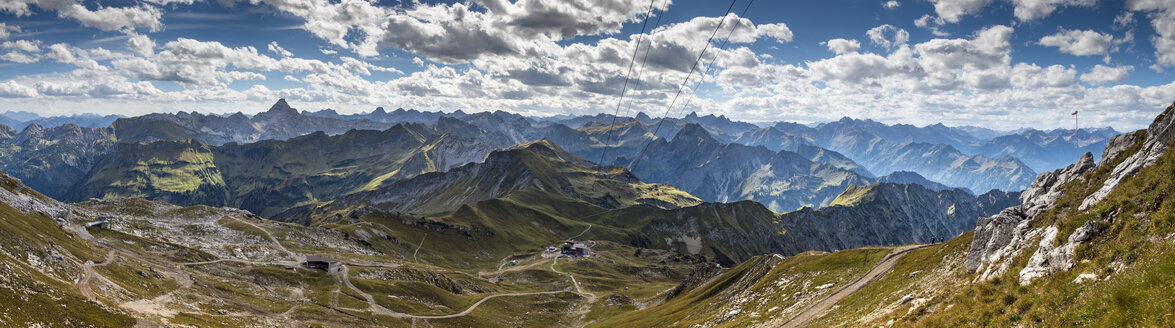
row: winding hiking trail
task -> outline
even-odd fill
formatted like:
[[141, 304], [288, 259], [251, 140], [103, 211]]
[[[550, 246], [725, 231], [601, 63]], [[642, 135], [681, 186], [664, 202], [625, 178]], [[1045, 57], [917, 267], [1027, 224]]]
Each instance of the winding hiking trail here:
[[588, 297], [588, 303], [592, 303], [597, 299], [596, 295], [589, 293], [583, 291], [580, 285], [573, 275], [568, 272], [564, 272], [560, 271], [555, 268], [557, 261], [560, 256], [556, 256], [550, 265], [550, 269], [555, 272], [560, 274], [564, 274], [569, 276], [576, 290], [576, 294], [584, 295]]
[[289, 250], [283, 245], [271, 234], [271, 232], [255, 224], [239, 218], [233, 218], [237, 221], [250, 226], [263, 232], [276, 246], [278, 248], [289, 255], [294, 258], [294, 262], [299, 263], [304, 262], [304, 256], [300, 254], [293, 252]]
[[562, 291], [529, 292], [517, 293], [508, 293], [489, 295], [476, 302], [466, 309], [458, 313], [443, 315], [413, 315], [397, 312], [389, 309], [377, 303], [371, 295], [361, 290], [353, 285], [349, 278], [349, 268], [344, 265], [337, 275], [344, 285], [358, 293], [368, 302], [369, 306], [368, 310], [375, 314], [384, 315], [396, 318], [409, 319], [441, 319], [454, 318], [468, 315], [485, 302], [498, 297], [525, 296], [565, 293]]
[[418, 246], [415, 250], [413, 254], [414, 262], [420, 263], [417, 256], [425, 241], [427, 237], [427, 234], [424, 234], [421, 241]]
[[866, 273], [843, 287], [810, 305], [802, 310], [796, 315], [778, 327], [801, 327], [822, 316], [838, 302], [868, 285], [878, 280], [893, 270], [898, 260], [910, 251], [931, 246], [932, 245], [908, 245], [896, 248]]
[[77, 286], [81, 294], [88, 299], [96, 302], [98, 301], [92, 290], [91, 283], [95, 276], [99, 276], [93, 269], [94, 266], [104, 266], [110, 264], [115, 258], [117, 254], [117, 251], [109, 250], [106, 259], [100, 263], [93, 263], [89, 261], [83, 265], [84, 276], [77, 282]]

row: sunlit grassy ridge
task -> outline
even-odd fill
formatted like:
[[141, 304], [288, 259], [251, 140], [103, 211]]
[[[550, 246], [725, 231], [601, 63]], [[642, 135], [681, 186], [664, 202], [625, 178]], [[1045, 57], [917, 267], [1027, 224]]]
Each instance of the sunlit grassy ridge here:
[[610, 318], [593, 326], [604, 327], [651, 327], [705, 325], [725, 327], [761, 325], [785, 315], [791, 315], [814, 300], [835, 290], [868, 270], [888, 253], [889, 248], [868, 248], [829, 253], [807, 253], [781, 260], [773, 256], [763, 256], [754, 258], [726, 271], [703, 284], [685, 292], [659, 305]]
[[234, 206], [252, 211], [260, 215], [269, 216], [293, 206], [328, 201], [351, 193], [372, 190], [400, 179], [422, 173], [446, 169], [445, 165], [481, 159], [479, 155], [490, 151], [486, 146], [448, 134], [439, 134], [431, 128], [417, 124], [395, 125], [386, 131], [355, 130], [336, 136], [317, 133], [286, 140], [270, 140], [242, 145], [231, 143], [221, 146], [209, 146], [190, 140], [119, 144], [114, 154], [103, 159], [79, 185], [67, 195], [67, 199], [76, 201], [92, 198], [140, 197], [186, 205]]

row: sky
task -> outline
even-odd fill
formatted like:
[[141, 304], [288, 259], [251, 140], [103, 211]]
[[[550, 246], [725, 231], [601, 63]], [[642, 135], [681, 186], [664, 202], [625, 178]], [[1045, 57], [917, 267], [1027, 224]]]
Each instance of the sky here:
[[1082, 126], [1111, 126], [1121, 131], [1143, 128], [1175, 98], [1175, 0], [848, 0], [844, 1], [494, 0], [431, 2], [343, 0], [152, 0], [142, 1], [0, 0], [0, 111], [31, 111], [45, 116], [84, 113], [135, 115], [158, 112], [258, 113], [281, 97], [300, 110], [333, 109], [341, 113], [371, 112], [376, 106], [450, 112], [500, 110], [538, 116], [605, 113], [681, 117], [694, 112], [753, 122], [788, 121], [807, 123], [850, 117], [890, 123], [968, 125], [997, 129], [1073, 127], [1072, 111], [1078, 111]]

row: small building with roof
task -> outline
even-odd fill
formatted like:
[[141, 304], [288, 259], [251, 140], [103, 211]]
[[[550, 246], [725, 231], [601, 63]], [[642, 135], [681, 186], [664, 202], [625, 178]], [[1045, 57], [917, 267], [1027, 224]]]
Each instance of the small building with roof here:
[[332, 258], [314, 255], [307, 256], [306, 260], [303, 264], [303, 266], [309, 269], [316, 269], [323, 270], [329, 273], [339, 272], [340, 268], [340, 262]]
[[561, 247], [561, 252], [563, 255], [575, 257], [585, 257], [590, 255], [590, 251], [587, 246], [582, 243], [573, 240], [569, 240]]

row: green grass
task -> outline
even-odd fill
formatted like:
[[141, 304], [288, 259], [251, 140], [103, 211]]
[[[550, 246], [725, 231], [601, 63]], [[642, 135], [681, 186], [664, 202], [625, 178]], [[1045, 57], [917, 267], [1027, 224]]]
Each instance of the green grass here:
[[[728, 270], [707, 283], [685, 292], [659, 305], [609, 318], [592, 326], [609, 327], [687, 326], [704, 323], [733, 309], [727, 308], [744, 292], [755, 292], [753, 299], [736, 307], [745, 314], [758, 313], [757, 318], [746, 315], [736, 316], [720, 325], [725, 326], [740, 326], [762, 324], [798, 301], [793, 296], [798, 292], [805, 297], [819, 297], [844, 285], [871, 268], [889, 252], [890, 248], [863, 248], [827, 254], [807, 253], [791, 257], [772, 267], [769, 263], [778, 261], [772, 257], [759, 257]], [[813, 287], [833, 283], [832, 287], [820, 291]]]
[[[1140, 148], [1136, 144], [1111, 164], [1085, 174], [1083, 178], [1065, 186], [1055, 208], [1039, 216], [1032, 226], [1043, 227], [1055, 224], [1060, 227], [1059, 242], [1064, 242], [1073, 230], [1091, 220], [1097, 221], [1104, 231], [1090, 242], [1077, 247], [1074, 268], [1034, 281], [1030, 286], [1019, 286], [1017, 275], [1034, 249], [1030, 248], [1015, 259], [1013, 269], [1006, 274], [990, 281], [966, 285], [950, 292], [943, 298], [941, 309], [905, 319], [909, 326], [1007, 326], [1011, 325], [1089, 327], [1128, 326], [1164, 326], [1169, 324], [1175, 314], [1175, 295], [1169, 292], [1175, 287], [1175, 247], [1165, 237], [1175, 233], [1175, 198], [1167, 197], [1175, 188], [1175, 153], [1169, 152], [1161, 156], [1155, 164], [1127, 178], [1103, 200], [1086, 211], [1079, 211], [1077, 207], [1085, 197], [1102, 186], [1112, 167]], [[1081, 273], [1096, 273], [1102, 280], [1078, 284], [1071, 282]], [[1117, 264], [1126, 268], [1122, 271], [1113, 270]]]

